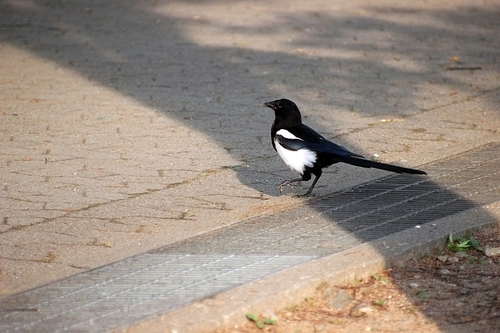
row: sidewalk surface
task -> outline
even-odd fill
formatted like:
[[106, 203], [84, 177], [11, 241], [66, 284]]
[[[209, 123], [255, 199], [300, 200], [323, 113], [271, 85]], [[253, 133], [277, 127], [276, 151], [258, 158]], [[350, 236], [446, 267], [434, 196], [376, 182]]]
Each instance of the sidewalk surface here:
[[[246, 1], [9, 1], [0, 2], [0, 181], [0, 299], [107, 264], [232, 225], [256, 216], [286, 211], [309, 202], [286, 194], [304, 193], [309, 184], [288, 188], [281, 196], [276, 187], [282, 180], [296, 177], [272, 151], [269, 130], [275, 115], [261, 103], [283, 97], [296, 101], [306, 122], [325, 136], [369, 158], [410, 167], [420, 167], [500, 140], [500, 1], [415, 1], [404, 3], [397, 1]], [[317, 198], [386, 176], [382, 171], [339, 165], [326, 169], [314, 192]]]

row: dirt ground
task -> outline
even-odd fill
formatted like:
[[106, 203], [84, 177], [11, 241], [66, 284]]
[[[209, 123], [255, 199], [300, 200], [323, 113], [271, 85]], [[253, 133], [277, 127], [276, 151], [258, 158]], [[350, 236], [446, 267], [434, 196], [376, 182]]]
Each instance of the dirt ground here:
[[[287, 308], [270, 310], [263, 314], [254, 314], [264, 328], [258, 328], [255, 321], [250, 320], [243, 326], [225, 330], [218, 330], [213, 333], [291, 332], [295, 333], [344, 332], [474, 332], [491, 333], [500, 331], [500, 255], [487, 256], [484, 251], [472, 249], [465, 252], [452, 250], [446, 247], [422, 258], [412, 259], [396, 267], [373, 274], [370, 278], [353, 282], [346, 285], [331, 285], [325, 282], [318, 287], [315, 293], [298, 304], [290, 304]], [[482, 249], [500, 247], [500, 224], [476, 231], [464, 237], [477, 239]]]

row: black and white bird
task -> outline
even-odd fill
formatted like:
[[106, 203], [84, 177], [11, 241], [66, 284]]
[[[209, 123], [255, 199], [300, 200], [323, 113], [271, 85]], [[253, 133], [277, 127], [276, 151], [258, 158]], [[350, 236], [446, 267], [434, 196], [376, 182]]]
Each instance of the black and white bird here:
[[345, 163], [366, 168], [375, 168], [398, 173], [421, 174], [427, 174], [424, 171], [377, 162], [365, 159], [363, 156], [350, 152], [345, 148], [326, 139], [321, 135], [309, 127], [302, 123], [301, 113], [295, 103], [287, 99], [282, 99], [262, 104], [274, 110], [275, 115], [275, 119], [271, 129], [271, 135], [273, 147], [281, 158], [289, 168], [299, 173], [302, 177], [295, 179], [285, 181], [279, 185], [280, 193], [283, 186], [300, 181], [309, 181], [314, 173], [315, 178], [310, 187], [304, 196], [310, 195], [312, 191], [322, 174], [322, 169], [339, 162]]

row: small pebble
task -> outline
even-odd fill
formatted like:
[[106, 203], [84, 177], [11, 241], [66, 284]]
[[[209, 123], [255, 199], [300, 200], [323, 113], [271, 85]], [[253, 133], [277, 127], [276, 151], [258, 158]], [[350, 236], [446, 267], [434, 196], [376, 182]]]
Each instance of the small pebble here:
[[414, 289], [417, 289], [419, 286], [419, 284], [415, 283], [410, 283], [409, 286]]
[[358, 307], [358, 311], [361, 313], [367, 314], [373, 312], [374, 310], [371, 306], [365, 305]]
[[459, 258], [458, 258], [454, 256], [453, 257], [449, 257], [447, 260], [450, 262], [455, 263], [459, 261]]
[[463, 285], [467, 288], [472, 289], [477, 289], [482, 285], [479, 283], [470, 283]]
[[500, 247], [492, 247], [486, 246], [484, 250], [485, 255], [489, 257], [499, 256], [500, 254]]
[[342, 309], [348, 306], [353, 299], [353, 296], [349, 294], [349, 293], [342, 289], [334, 288], [328, 288], [323, 291], [323, 296], [327, 301], [330, 307], [333, 308], [338, 309]]

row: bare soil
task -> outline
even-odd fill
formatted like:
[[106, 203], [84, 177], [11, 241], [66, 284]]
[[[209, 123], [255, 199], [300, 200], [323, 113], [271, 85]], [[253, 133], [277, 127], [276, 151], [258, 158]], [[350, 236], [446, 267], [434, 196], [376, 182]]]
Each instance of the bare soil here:
[[[500, 331], [500, 256], [486, 256], [484, 252], [472, 249], [466, 252], [455, 252], [445, 247], [421, 258], [411, 259], [403, 264], [374, 274], [368, 279], [354, 281], [346, 285], [331, 285], [325, 282], [317, 288], [314, 294], [297, 304], [291, 304], [284, 309], [270, 310], [263, 314], [254, 314], [260, 319], [269, 318], [275, 321], [259, 329], [254, 321], [249, 320], [245, 325], [230, 329], [213, 331], [219, 333], [291, 332], [293, 333], [322, 332], [449, 332], [457, 333], [474, 332], [491, 333]], [[465, 236], [477, 239], [482, 247], [500, 247], [500, 224], [475, 231]]]

